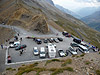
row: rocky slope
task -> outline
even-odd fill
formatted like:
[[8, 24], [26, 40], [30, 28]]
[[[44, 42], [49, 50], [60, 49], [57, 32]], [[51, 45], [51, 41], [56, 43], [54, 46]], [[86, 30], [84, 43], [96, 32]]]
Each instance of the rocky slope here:
[[[54, 24], [54, 25], [56, 28], [56, 30], [58, 25], [59, 26], [61, 27], [65, 30], [73, 35], [75, 35], [75, 36], [85, 40], [86, 41], [87, 41], [95, 45], [99, 46], [100, 38], [100, 33], [88, 27], [86, 24], [70, 15], [66, 13], [64, 13], [58, 9], [57, 8], [46, 1], [44, 0], [5, 0], [1, 0], [0, 5], [0, 23], [4, 22], [6, 24], [20, 26], [25, 28], [29, 30], [37, 30], [43, 33], [48, 32], [49, 32], [49, 28], [48, 25]], [[56, 24], [53, 23], [55, 22]], [[57, 24], [57, 26], [55, 25]], [[40, 27], [42, 28], [39, 28]]]
[[89, 26], [99, 31], [100, 31], [100, 11], [98, 11], [94, 13], [81, 19], [83, 21], [89, 25], [87, 26]]
[[4, 40], [7, 40], [13, 37], [14, 36], [14, 32], [11, 30], [7, 28], [0, 27], [0, 45], [4, 43], [5, 42], [7, 42]]

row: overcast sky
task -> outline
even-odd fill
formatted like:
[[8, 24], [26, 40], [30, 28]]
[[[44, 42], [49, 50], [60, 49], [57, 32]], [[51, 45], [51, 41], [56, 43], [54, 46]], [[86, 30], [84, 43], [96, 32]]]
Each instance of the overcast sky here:
[[54, 0], [52, 1], [56, 4], [58, 4], [64, 7], [73, 11], [74, 11], [81, 8], [86, 7], [96, 7], [100, 6], [100, 0]]

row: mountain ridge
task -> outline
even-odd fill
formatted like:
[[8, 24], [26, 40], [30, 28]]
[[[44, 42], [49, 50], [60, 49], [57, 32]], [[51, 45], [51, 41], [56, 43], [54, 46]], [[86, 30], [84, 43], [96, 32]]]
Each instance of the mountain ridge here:
[[[17, 2], [14, 0], [9, 0], [7, 4], [7, 2], [2, 4], [2, 8], [0, 9], [5, 9], [7, 10], [2, 10], [0, 13], [0, 23], [4, 22], [5, 24], [12, 25], [16, 24], [16, 26], [20, 26], [25, 28], [29, 30], [37, 30], [41, 32], [46, 33], [50, 31], [48, 25], [53, 24], [55, 25], [55, 27], [59, 26], [65, 30], [69, 33], [81, 39], [85, 39], [85, 41], [91, 42], [93, 44], [99, 46], [99, 43], [97, 39], [99, 39], [100, 37], [99, 38], [100, 33], [90, 28], [84, 23], [78, 19], [77, 19], [70, 15], [66, 13], [64, 13], [60, 10], [58, 9], [54, 6], [47, 2], [43, 0], [17, 0]], [[38, 26], [39, 28], [41, 25], [41, 28], [39, 29], [38, 30]], [[52, 23], [55, 22], [56, 24]], [[81, 34], [82, 38], [80, 36]], [[92, 36], [95, 35], [94, 37]], [[40, 26], [39, 25], [40, 23]]]
[[100, 33], [100, 10], [98, 11], [97, 11], [94, 13], [88, 16], [82, 18], [81, 20], [88, 24], [89, 27], [90, 25], [90, 27], [95, 29], [99, 31]]
[[73, 12], [72, 11], [65, 8], [61, 6], [56, 4], [55, 6], [63, 12], [71, 15], [76, 18], [80, 19], [81, 17], [77, 14]]

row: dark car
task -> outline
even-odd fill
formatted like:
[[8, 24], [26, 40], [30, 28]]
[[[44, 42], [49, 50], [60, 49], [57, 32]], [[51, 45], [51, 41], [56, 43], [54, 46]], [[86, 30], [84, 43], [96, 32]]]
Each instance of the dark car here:
[[40, 39], [36, 39], [37, 44], [42, 44], [42, 41]]
[[64, 36], [68, 37], [72, 37], [72, 35], [70, 34]]
[[56, 37], [54, 40], [54, 42], [59, 43], [59, 41]]
[[48, 43], [48, 40], [47, 39], [43, 39], [44, 44], [45, 43]]
[[25, 44], [23, 45], [19, 45], [19, 46], [15, 48], [15, 50], [19, 50], [27, 47]]
[[69, 44], [73, 47], [78, 47], [80, 46], [76, 43], [71, 43]]
[[60, 57], [65, 57], [67, 55], [65, 53], [61, 48], [58, 52]]
[[63, 41], [63, 39], [61, 38], [56, 38], [60, 41]]
[[10, 41], [9, 44], [14, 44], [14, 41]]
[[50, 41], [48, 42], [53, 43], [53, 40], [51, 38], [47, 40]]
[[77, 38], [74, 38], [73, 41], [79, 44], [81, 43], [81, 40]]

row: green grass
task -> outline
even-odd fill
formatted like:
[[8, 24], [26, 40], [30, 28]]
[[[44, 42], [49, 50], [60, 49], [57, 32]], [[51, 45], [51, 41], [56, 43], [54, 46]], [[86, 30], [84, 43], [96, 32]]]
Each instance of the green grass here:
[[99, 53], [100, 55], [100, 52]]
[[100, 75], [100, 70], [96, 70], [96, 74], [99, 75]]
[[74, 71], [72, 67], [65, 67], [63, 68], [55, 69], [53, 73], [50, 75], [56, 75], [60, 73], [63, 73], [63, 71], [67, 71], [74, 72]]
[[65, 70], [72, 72], [74, 71], [72, 67], [66, 67], [62, 69]]
[[64, 70], [62, 69], [58, 69], [54, 71], [51, 75], [56, 75], [60, 73], [63, 73]]
[[79, 56], [81, 57], [85, 56], [85, 53], [84, 53]]
[[81, 56], [76, 56], [76, 58], [79, 58]]
[[10, 68], [6, 68], [6, 70], [16, 71], [16, 69]]
[[72, 63], [72, 59], [69, 59], [65, 60], [65, 61], [61, 66], [63, 67], [67, 65], [67, 64], [71, 64]]
[[89, 61], [84, 61], [85, 65], [88, 65], [92, 63]]
[[53, 62], [60, 62], [60, 60], [58, 59], [53, 59], [51, 60], [47, 60], [45, 64], [45, 66], [50, 63]]
[[12, 68], [6, 68], [6, 70], [12, 70]]

